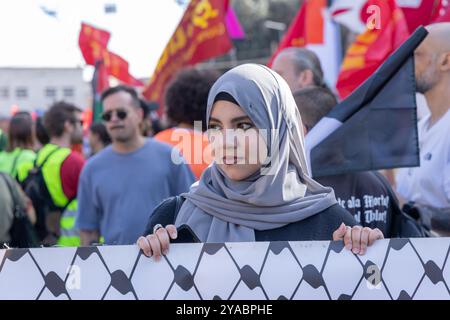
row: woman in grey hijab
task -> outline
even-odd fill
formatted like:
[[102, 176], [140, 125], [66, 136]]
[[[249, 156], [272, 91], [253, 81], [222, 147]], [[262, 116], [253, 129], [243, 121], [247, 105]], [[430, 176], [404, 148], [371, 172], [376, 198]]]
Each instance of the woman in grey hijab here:
[[219, 78], [210, 90], [207, 107], [208, 130], [214, 161], [186, 194], [165, 200], [153, 213], [144, 236], [136, 241], [145, 254], [159, 260], [160, 254], [167, 254], [170, 240], [177, 238], [177, 229], [189, 230], [194, 238], [202, 242], [286, 241], [328, 240], [344, 240], [346, 247], [355, 253], [364, 254], [367, 246], [384, 236], [379, 230], [359, 227], [351, 215], [337, 204], [333, 189], [324, 187], [310, 178], [304, 152], [304, 140], [300, 115], [288, 85], [277, 73], [262, 65], [246, 64], [232, 69]]

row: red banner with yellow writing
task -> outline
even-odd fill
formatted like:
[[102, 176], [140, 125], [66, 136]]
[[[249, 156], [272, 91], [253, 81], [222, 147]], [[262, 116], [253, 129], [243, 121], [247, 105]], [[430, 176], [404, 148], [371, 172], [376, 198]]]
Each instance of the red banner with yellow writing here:
[[226, 29], [225, 20], [226, 13], [228, 6], [228, 0], [192, 0], [186, 10], [182, 19], [165, 48], [158, 62], [153, 75], [143, 94], [148, 100], [158, 101], [162, 107], [164, 91], [166, 86], [176, 72], [182, 68], [226, 53], [232, 48], [232, 44]]
[[397, 5], [395, 0], [369, 0], [366, 6], [370, 6], [375, 5], [379, 10], [377, 15], [372, 20], [367, 17], [363, 20], [374, 23], [371, 27], [357, 37], [355, 42], [349, 48], [344, 59], [336, 86], [341, 98], [345, 98], [351, 93], [371, 75], [386, 59], [392, 52], [396, 49], [408, 38], [409, 34], [408, 26], [404, 15], [402, 11]]

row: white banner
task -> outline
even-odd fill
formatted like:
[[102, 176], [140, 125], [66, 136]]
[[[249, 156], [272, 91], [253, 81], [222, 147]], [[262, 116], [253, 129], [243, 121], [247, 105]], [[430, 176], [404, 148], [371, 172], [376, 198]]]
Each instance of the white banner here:
[[431, 239], [398, 239], [377, 241], [364, 256], [355, 255], [344, 249], [342, 242], [270, 242], [211, 244], [175, 244], [171, 246], [169, 254], [157, 263], [144, 256], [136, 246], [111, 246], [68, 248], [19, 249], [0, 250], [0, 299], [224, 299], [263, 299], [450, 299], [450, 263], [449, 258], [450, 238], [435, 238]]

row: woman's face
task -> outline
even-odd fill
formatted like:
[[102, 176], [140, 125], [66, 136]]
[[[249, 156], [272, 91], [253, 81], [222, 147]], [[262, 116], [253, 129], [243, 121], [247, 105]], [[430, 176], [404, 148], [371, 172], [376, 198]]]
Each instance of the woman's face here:
[[212, 153], [216, 163], [228, 178], [237, 181], [244, 180], [260, 169], [262, 164], [267, 157], [267, 146], [259, 131], [241, 107], [231, 102], [225, 101], [217, 101], [213, 106], [209, 122], [208, 136], [212, 149]]

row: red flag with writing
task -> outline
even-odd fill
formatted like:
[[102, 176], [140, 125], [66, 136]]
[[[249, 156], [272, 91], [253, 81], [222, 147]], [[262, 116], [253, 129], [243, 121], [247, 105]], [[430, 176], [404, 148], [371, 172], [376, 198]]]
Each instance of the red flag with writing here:
[[225, 17], [228, 6], [228, 0], [191, 0], [179, 24], [165, 48], [158, 62], [155, 70], [151, 79], [143, 93], [148, 100], [157, 101], [163, 106], [163, 97], [166, 86], [176, 72], [184, 67], [224, 54], [232, 48], [232, 43], [227, 32], [225, 22]]
[[95, 65], [96, 60], [101, 59], [102, 50], [106, 49], [110, 38], [110, 34], [109, 32], [84, 23], [81, 23], [81, 29], [79, 35], [79, 46], [83, 56], [85, 60], [88, 65]]

